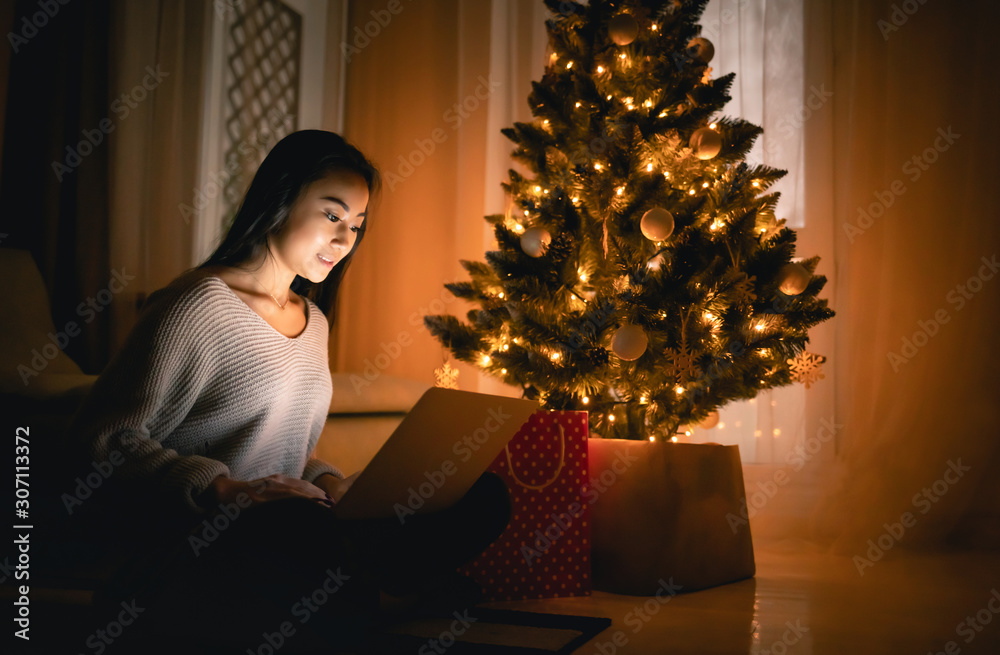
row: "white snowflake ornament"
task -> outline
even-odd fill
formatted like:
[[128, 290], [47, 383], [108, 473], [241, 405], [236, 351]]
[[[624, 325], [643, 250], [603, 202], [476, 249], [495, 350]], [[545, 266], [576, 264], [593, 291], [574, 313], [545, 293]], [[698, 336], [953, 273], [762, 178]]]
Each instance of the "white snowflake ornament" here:
[[696, 357], [691, 351], [683, 337], [681, 343], [678, 349], [668, 348], [665, 352], [667, 363], [665, 369], [667, 375], [673, 376], [678, 384], [697, 377], [700, 375], [700, 371], [696, 364]]
[[786, 360], [790, 367], [791, 375], [793, 380], [803, 383], [807, 389], [818, 380], [825, 377], [822, 371], [822, 364], [826, 359], [816, 354], [803, 351], [796, 358]]
[[459, 373], [458, 369], [451, 367], [450, 363], [446, 360], [440, 368], [435, 369], [435, 386], [445, 388], [458, 389], [457, 380]]

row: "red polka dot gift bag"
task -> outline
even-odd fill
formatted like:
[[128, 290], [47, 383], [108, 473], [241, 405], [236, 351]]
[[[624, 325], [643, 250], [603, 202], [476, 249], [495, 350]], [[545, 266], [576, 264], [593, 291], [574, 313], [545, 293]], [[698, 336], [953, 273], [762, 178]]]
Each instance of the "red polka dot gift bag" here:
[[589, 595], [591, 591], [590, 538], [590, 508], [585, 494], [587, 481], [588, 415], [586, 411], [539, 410], [528, 419], [488, 469], [501, 476], [506, 482], [511, 494], [512, 516], [508, 527], [492, 545], [460, 571], [474, 578], [483, 588], [486, 600], [518, 600]]

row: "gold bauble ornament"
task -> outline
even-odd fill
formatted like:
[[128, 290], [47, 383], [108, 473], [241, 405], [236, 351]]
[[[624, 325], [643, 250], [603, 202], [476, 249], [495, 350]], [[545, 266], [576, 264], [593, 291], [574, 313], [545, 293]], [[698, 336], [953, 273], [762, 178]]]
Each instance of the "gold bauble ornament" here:
[[643, 235], [648, 239], [652, 241], [660, 241], [666, 239], [672, 234], [675, 224], [673, 215], [667, 210], [661, 207], [655, 207], [644, 213], [640, 222], [640, 228]]
[[715, 427], [719, 422], [720, 416], [718, 411], [713, 411], [708, 414], [708, 416], [699, 423], [699, 427], [703, 429], [711, 429]]
[[622, 46], [630, 44], [638, 35], [639, 26], [635, 18], [627, 13], [622, 13], [612, 18], [608, 24], [608, 30], [610, 38], [618, 45]]
[[533, 257], [539, 257], [544, 253], [546, 248], [551, 241], [551, 236], [549, 232], [543, 228], [534, 227], [525, 231], [520, 240], [521, 246], [525, 253]]
[[687, 47], [687, 54], [691, 57], [703, 63], [707, 63], [711, 61], [714, 56], [714, 45], [708, 39], [701, 37], [695, 37], [689, 43]]
[[616, 331], [613, 337], [612, 344], [612, 351], [620, 358], [627, 361], [632, 361], [638, 359], [646, 350], [648, 343], [648, 338], [643, 329], [637, 325], [628, 324], [623, 326]]
[[807, 269], [798, 263], [791, 262], [782, 266], [778, 273], [780, 291], [786, 295], [797, 295], [802, 293], [806, 289], [811, 278], [811, 275]]
[[708, 127], [697, 129], [690, 138], [689, 144], [696, 157], [702, 160], [712, 159], [720, 153], [722, 145], [722, 137], [718, 132]]

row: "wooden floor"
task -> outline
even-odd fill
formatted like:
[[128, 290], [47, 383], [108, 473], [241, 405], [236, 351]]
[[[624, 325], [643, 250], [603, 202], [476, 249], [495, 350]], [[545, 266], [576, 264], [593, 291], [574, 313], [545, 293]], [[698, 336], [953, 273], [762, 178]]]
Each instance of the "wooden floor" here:
[[[696, 592], [678, 594], [662, 605], [648, 598], [595, 592], [589, 597], [490, 603], [486, 606], [532, 611], [610, 617], [614, 624], [575, 652], [584, 655], [699, 653], [738, 654], [922, 655], [1000, 654], [1000, 552], [969, 551], [927, 554], [908, 553], [897, 547], [861, 575], [851, 557], [829, 555], [807, 541], [755, 542], [756, 578]], [[79, 598], [80, 605], [47, 606], [41, 602], [32, 603], [37, 635], [53, 637], [69, 627], [69, 617], [79, 614], [88, 598]], [[27, 648], [12, 651], [54, 655], [61, 650], [41, 649], [37, 641]], [[72, 653], [91, 652], [80, 638], [74, 638]], [[188, 647], [185, 652], [209, 653]], [[66, 613], [65, 623], [55, 612]]]
[[663, 605], [650, 601], [650, 614], [642, 609], [647, 599], [596, 592], [590, 597], [495, 603], [487, 606], [535, 611], [611, 617], [613, 625], [575, 653], [609, 655], [617, 652], [631, 655], [668, 653], [689, 654], [808, 654], [852, 655], [1000, 654], [1000, 552], [971, 551], [917, 555], [897, 549], [860, 574], [851, 557], [830, 556], [808, 542], [755, 543], [757, 574], [753, 579], [673, 597]]

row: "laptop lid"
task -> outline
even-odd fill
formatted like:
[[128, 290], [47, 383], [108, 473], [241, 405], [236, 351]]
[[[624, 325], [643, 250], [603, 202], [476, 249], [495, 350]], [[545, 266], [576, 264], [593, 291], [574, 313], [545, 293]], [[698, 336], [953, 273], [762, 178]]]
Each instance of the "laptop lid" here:
[[397, 517], [403, 520], [409, 515], [437, 511], [451, 506], [467, 492], [526, 421], [540, 406], [538, 401], [436, 387], [432, 387], [424, 393], [333, 509], [339, 518], [350, 519]]

